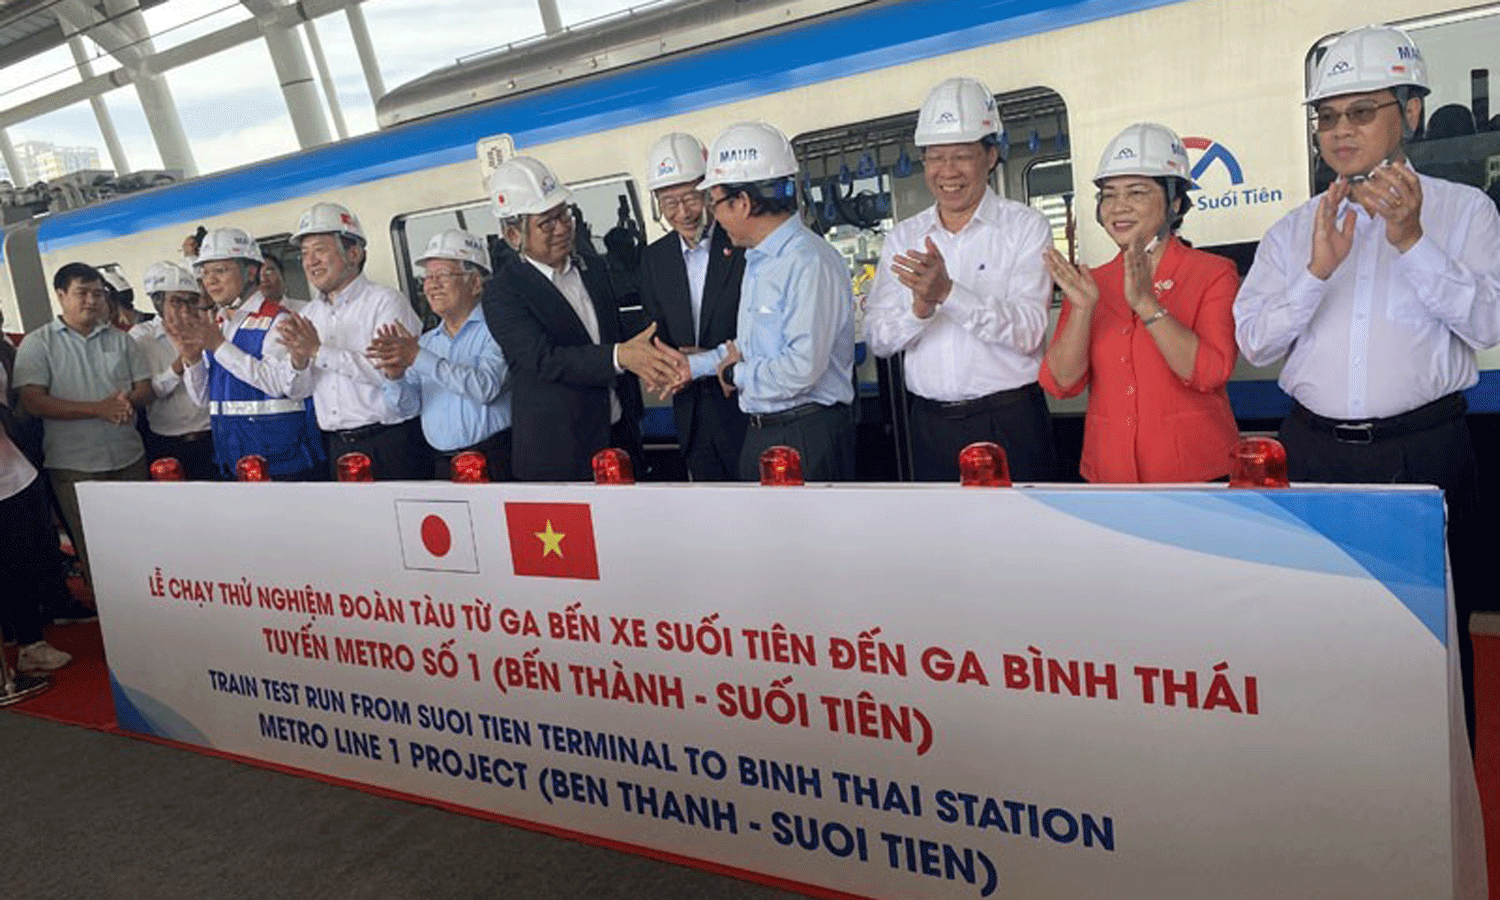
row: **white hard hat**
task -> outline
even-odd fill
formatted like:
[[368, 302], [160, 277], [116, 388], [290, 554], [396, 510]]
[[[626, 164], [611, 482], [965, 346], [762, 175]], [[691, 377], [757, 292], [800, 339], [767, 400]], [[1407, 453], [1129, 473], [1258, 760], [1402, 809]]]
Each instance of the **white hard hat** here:
[[99, 269], [102, 279], [109, 288], [118, 294], [122, 294], [132, 289], [128, 281], [121, 273], [114, 269]]
[[798, 171], [798, 164], [790, 143], [778, 128], [763, 122], [746, 122], [730, 126], [715, 139], [708, 154], [708, 168], [705, 180], [701, 186], [704, 190], [724, 184], [754, 183], [792, 176]]
[[243, 260], [259, 263], [264, 261], [257, 242], [245, 231], [238, 228], [229, 227], [209, 230], [200, 244], [199, 253], [194, 263], [195, 267], [201, 267], [204, 263], [221, 260]]
[[983, 83], [973, 78], [957, 77], [945, 80], [932, 89], [920, 109], [915, 134], [915, 144], [920, 147], [943, 144], [971, 143], [997, 133], [1000, 124], [994, 96]]
[[488, 179], [488, 187], [493, 213], [502, 221], [516, 216], [543, 213], [569, 201], [573, 192], [560, 182], [552, 171], [543, 163], [533, 157], [515, 156], [498, 166]]
[[659, 139], [650, 151], [649, 162], [648, 190], [655, 190], [698, 180], [706, 174], [707, 150], [696, 138], [689, 134], [674, 132]]
[[160, 293], [182, 292], [201, 293], [201, 288], [196, 278], [180, 265], [170, 261], [159, 261], [148, 266], [143, 275], [143, 284], [146, 295], [151, 296]]
[[1133, 175], [1154, 178], [1180, 178], [1192, 188], [1197, 188], [1191, 177], [1191, 167], [1185, 148], [1177, 134], [1171, 129], [1156, 123], [1137, 123], [1126, 128], [1109, 143], [1101, 157], [1093, 182], [1098, 185], [1105, 179], [1116, 176]]
[[1420, 51], [1404, 31], [1390, 26], [1368, 25], [1345, 32], [1331, 43], [1319, 62], [1304, 102], [1310, 104], [1338, 95], [1407, 87], [1415, 89], [1423, 96], [1428, 92], [1426, 66]]
[[488, 251], [482, 239], [466, 231], [458, 229], [448, 229], [435, 235], [430, 239], [423, 255], [416, 262], [418, 266], [434, 259], [442, 259], [475, 264], [487, 274], [491, 271]]
[[367, 240], [357, 217], [345, 207], [337, 203], [319, 202], [304, 211], [299, 219], [297, 229], [289, 241], [292, 246], [299, 247], [303, 237], [318, 234], [332, 234], [355, 239], [363, 245]]

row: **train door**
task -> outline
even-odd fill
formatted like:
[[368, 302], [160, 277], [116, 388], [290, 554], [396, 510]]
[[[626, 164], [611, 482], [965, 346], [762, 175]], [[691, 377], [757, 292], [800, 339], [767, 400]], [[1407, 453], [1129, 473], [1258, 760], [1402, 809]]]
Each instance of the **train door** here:
[[[806, 133], [792, 140], [801, 167], [799, 181], [806, 223], [840, 250], [849, 264], [856, 302], [856, 372], [859, 428], [858, 475], [861, 480], [906, 481], [912, 478], [906, 415], [907, 405], [900, 355], [881, 361], [866, 352], [863, 327], [864, 303], [875, 273], [884, 239], [896, 222], [919, 212], [933, 203], [923, 174], [920, 150], [912, 143], [918, 111]], [[1058, 92], [1040, 87], [999, 94], [996, 99], [1001, 118], [1001, 161], [991, 186], [1003, 197], [1035, 206], [1052, 222], [1054, 242], [1065, 254], [1070, 250], [1072, 190], [1071, 160], [1065, 105]]]

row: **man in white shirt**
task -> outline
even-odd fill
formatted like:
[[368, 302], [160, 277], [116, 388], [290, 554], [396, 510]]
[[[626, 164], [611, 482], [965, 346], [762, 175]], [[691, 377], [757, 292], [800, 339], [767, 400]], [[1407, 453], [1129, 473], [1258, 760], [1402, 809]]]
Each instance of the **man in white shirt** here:
[[935, 206], [898, 223], [885, 238], [864, 321], [871, 350], [883, 358], [902, 352], [905, 383], [910, 396], [910, 431], [913, 474], [918, 481], [957, 481], [959, 452], [969, 443], [991, 440], [1004, 448], [1015, 481], [1043, 481], [1055, 478], [1056, 460], [1049, 411], [1037, 379], [1044, 350], [1052, 283], [1043, 263], [1043, 252], [1051, 243], [1050, 225], [1040, 212], [997, 196], [989, 183], [999, 159], [998, 132], [1000, 121], [992, 93], [978, 80], [953, 77], [934, 87], [919, 112], [915, 141], [923, 151], [924, 176]]
[[192, 274], [175, 263], [164, 261], [151, 264], [143, 275], [143, 289], [157, 310], [157, 316], [134, 326], [129, 333], [142, 350], [150, 364], [153, 399], [147, 408], [147, 457], [152, 461], [167, 457], [177, 459], [188, 480], [213, 480], [215, 475], [208, 406], [203, 398], [193, 398], [182, 377], [192, 361], [201, 355], [202, 346], [186, 333], [189, 319], [201, 318], [204, 312], [199, 283]]
[[1407, 162], [1403, 148], [1421, 119], [1427, 72], [1420, 52], [1407, 35], [1396, 28], [1371, 26], [1347, 32], [1329, 45], [1308, 93], [1320, 156], [1338, 177], [1322, 196], [1311, 199], [1274, 225], [1261, 243], [1235, 304], [1236, 334], [1242, 354], [1256, 366], [1286, 360], [1278, 382], [1296, 403], [1280, 432], [1292, 481], [1436, 484], [1447, 492], [1450, 549], [1472, 731], [1472, 671], [1466, 619], [1478, 592], [1473, 582], [1478, 535], [1475, 457], [1465, 418], [1464, 390], [1478, 383], [1475, 350], [1500, 344], [1500, 217], [1491, 201], [1475, 188], [1420, 175]]
[[330, 466], [347, 453], [360, 452], [370, 458], [374, 477], [379, 480], [408, 480], [429, 478], [433, 468], [417, 416], [401, 414], [387, 405], [383, 394], [384, 376], [364, 354], [381, 326], [398, 323], [410, 333], [421, 333], [421, 323], [408, 300], [396, 290], [370, 282], [363, 273], [366, 257], [365, 236], [357, 219], [345, 206], [319, 202], [304, 212], [290, 242], [300, 250], [303, 268], [316, 294], [300, 314], [291, 313], [278, 329], [288, 348], [312, 359], [312, 392], [318, 424], [324, 435]]

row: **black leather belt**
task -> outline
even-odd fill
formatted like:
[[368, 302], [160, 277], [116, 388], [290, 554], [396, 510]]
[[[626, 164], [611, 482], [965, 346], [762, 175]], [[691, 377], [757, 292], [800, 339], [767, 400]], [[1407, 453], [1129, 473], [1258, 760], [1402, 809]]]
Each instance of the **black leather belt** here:
[[992, 411], [1016, 404], [1018, 402], [1041, 396], [1041, 387], [1036, 381], [1016, 388], [999, 391], [981, 397], [959, 401], [939, 401], [913, 394], [913, 399], [946, 418], [962, 418], [979, 413]]
[[388, 429], [399, 427], [405, 422], [392, 425], [377, 423], [343, 430], [325, 431], [324, 434], [331, 439], [338, 439], [346, 443], [353, 443], [376, 435]]
[[437, 451], [440, 456], [449, 459], [463, 453], [472, 451], [486, 454], [492, 450], [499, 448], [504, 437], [508, 436], [509, 432], [508, 428], [495, 433], [481, 441], [469, 446], [453, 450], [441, 450]]
[[160, 438], [186, 443], [190, 443], [209, 440], [212, 434], [211, 430], [199, 431], [176, 435], [159, 435]]
[[762, 428], [784, 424], [827, 410], [837, 408], [814, 403], [803, 404], [783, 411], [760, 414], [748, 414], [749, 423], [751, 427]]
[[1331, 436], [1344, 443], [1363, 444], [1404, 436], [1431, 429], [1448, 423], [1464, 415], [1467, 410], [1466, 400], [1461, 393], [1455, 392], [1410, 411], [1391, 417], [1363, 420], [1340, 420], [1317, 415], [1298, 402], [1293, 405], [1291, 416], [1314, 430]]

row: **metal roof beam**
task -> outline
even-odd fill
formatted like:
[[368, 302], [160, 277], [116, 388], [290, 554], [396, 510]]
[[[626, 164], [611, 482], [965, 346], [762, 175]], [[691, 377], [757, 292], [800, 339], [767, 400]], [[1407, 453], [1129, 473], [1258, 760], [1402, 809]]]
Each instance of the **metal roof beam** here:
[[[261, 37], [263, 28], [257, 21], [247, 20], [157, 53], [143, 60], [138, 68], [139, 74], [158, 75]], [[136, 76], [129, 69], [121, 67], [0, 112], [0, 128], [7, 127], [66, 107], [94, 96], [132, 83]], [[275, 20], [285, 27], [291, 27], [309, 18], [315, 18], [359, 4], [363, 0], [303, 0], [298, 5], [277, 8]]]

